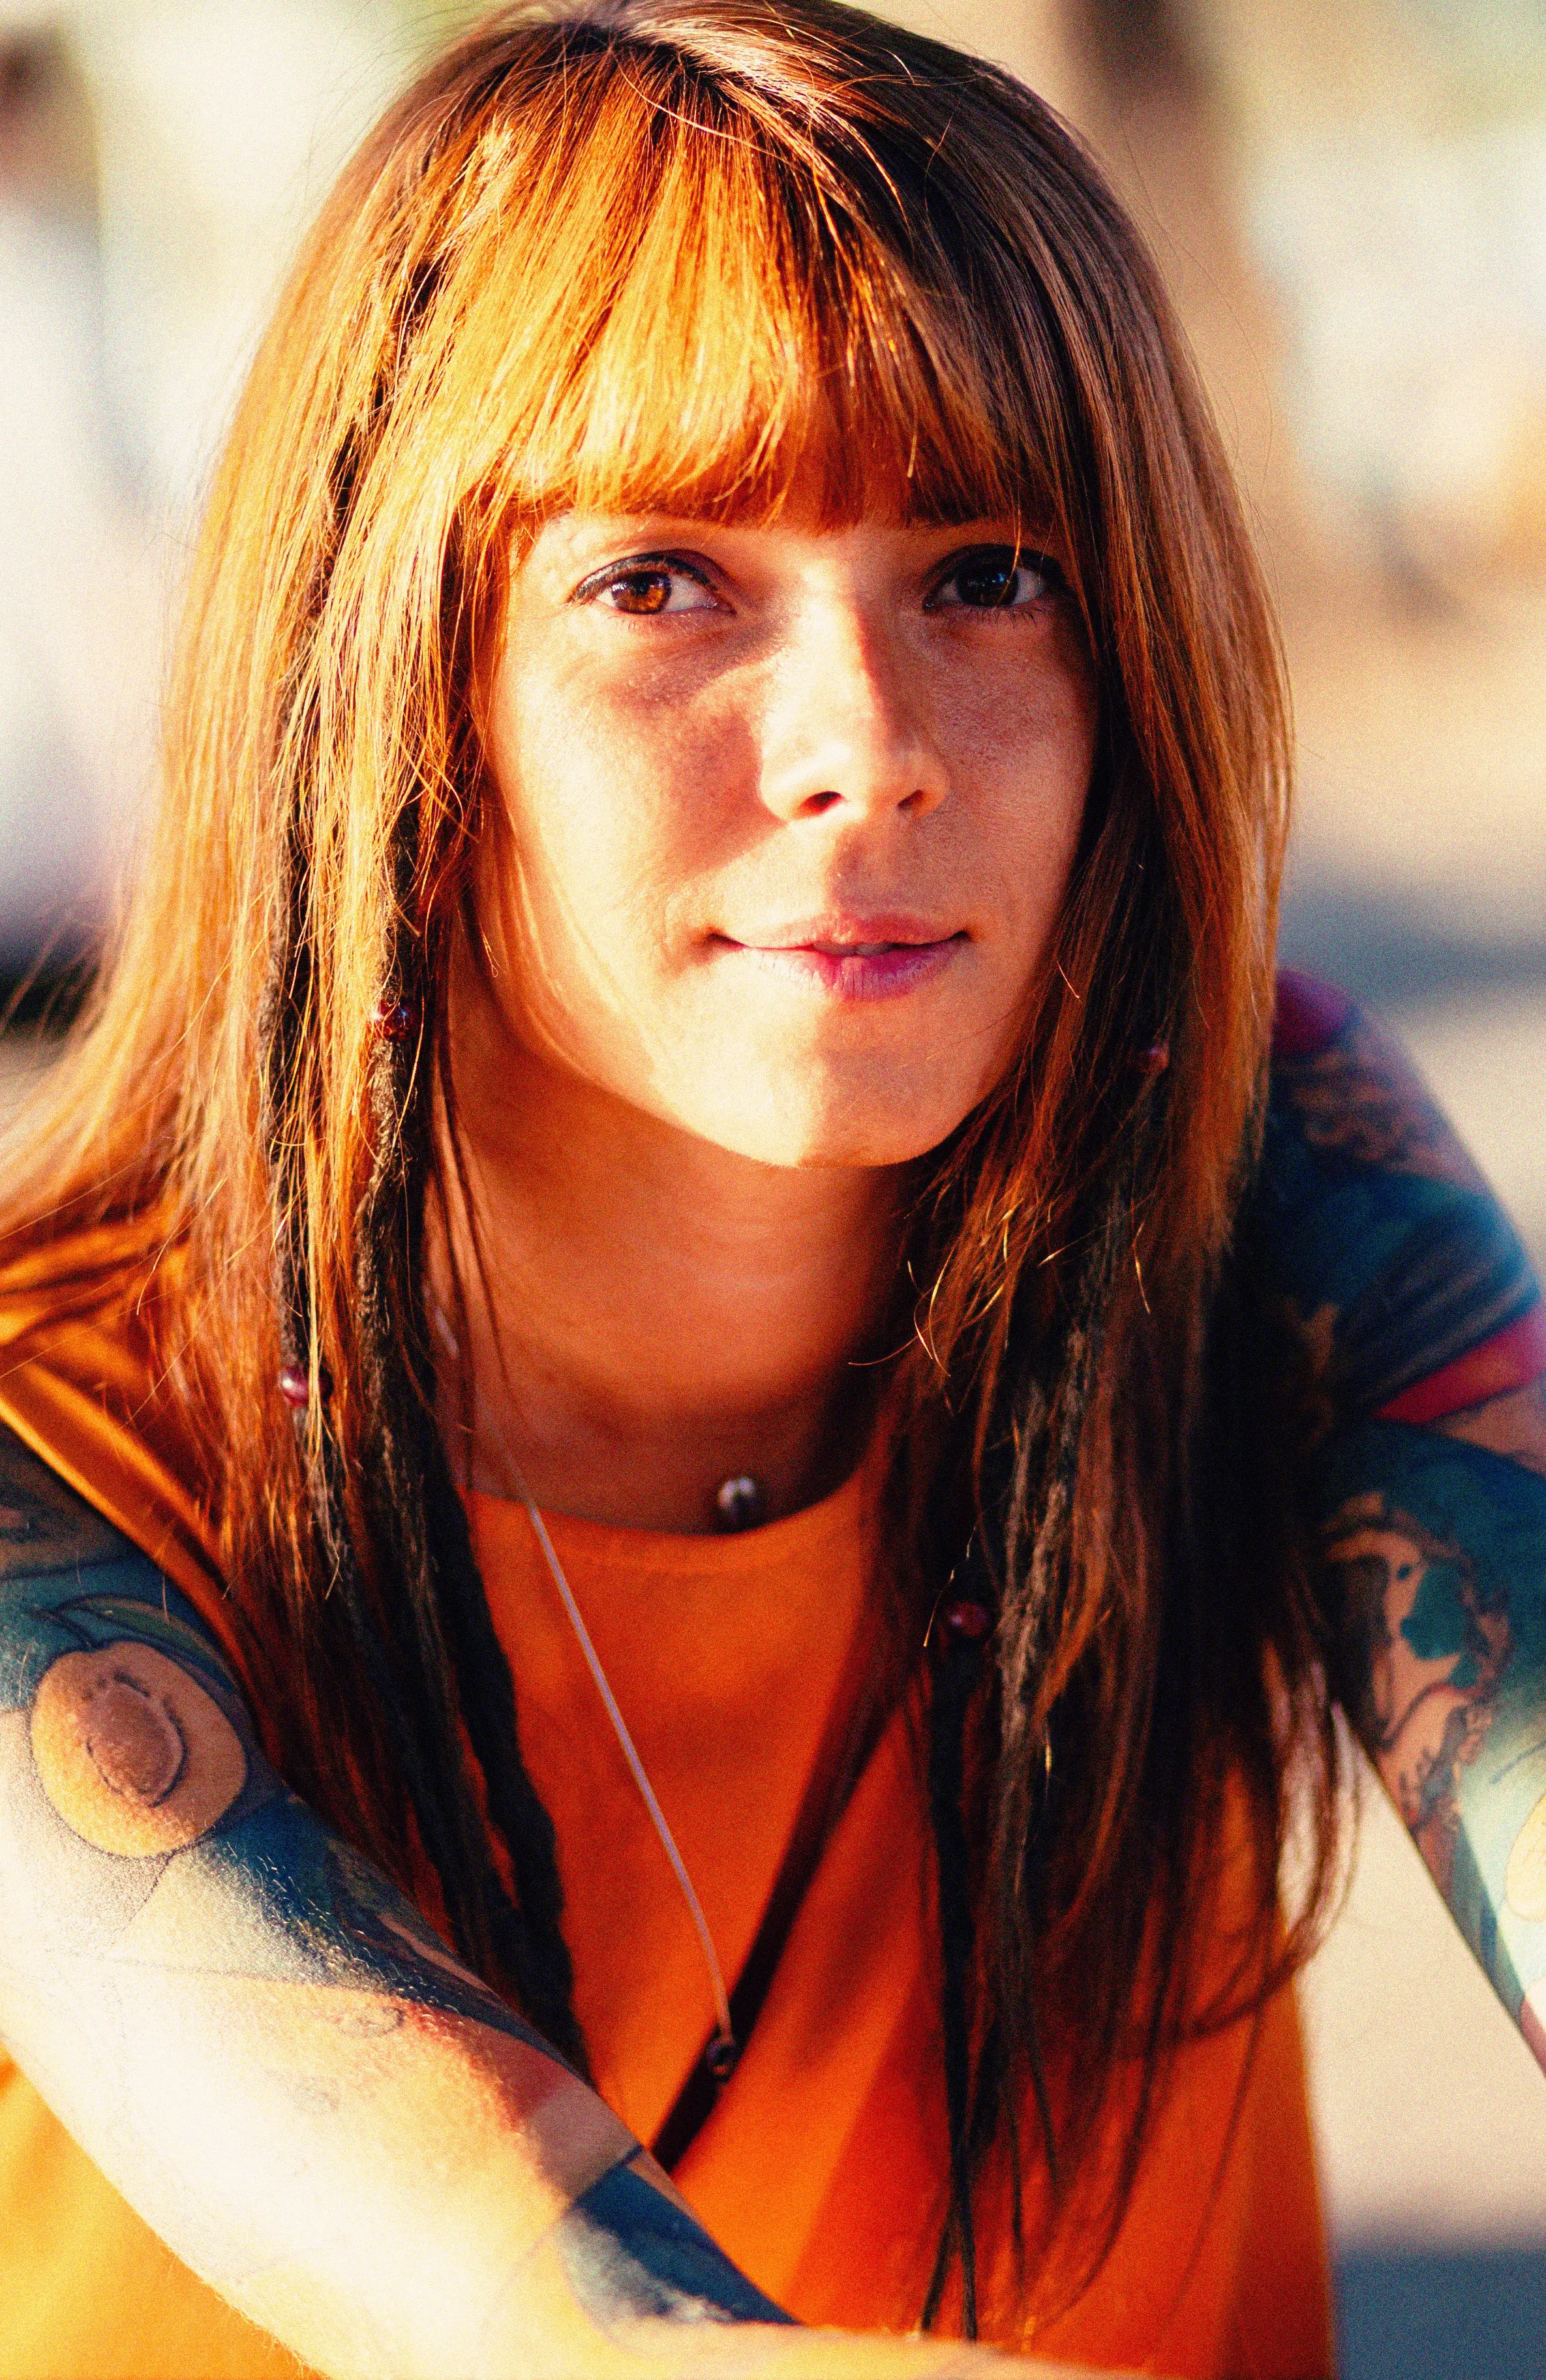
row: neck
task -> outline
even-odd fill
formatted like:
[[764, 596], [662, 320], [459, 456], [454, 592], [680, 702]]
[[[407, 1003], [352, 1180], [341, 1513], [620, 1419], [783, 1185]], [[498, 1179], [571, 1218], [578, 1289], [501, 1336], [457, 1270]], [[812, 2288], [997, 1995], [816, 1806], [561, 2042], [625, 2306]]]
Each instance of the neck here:
[[489, 1287], [483, 1295], [465, 1226], [457, 1231], [476, 1402], [471, 1482], [499, 1494], [515, 1493], [511, 1463], [540, 1507], [615, 1524], [682, 1533], [713, 1528], [718, 1486], [742, 1473], [758, 1482], [762, 1519], [799, 1510], [837, 1486], [856, 1459], [871, 1409], [873, 1373], [860, 1366], [888, 1298], [897, 1241], [897, 1180], [886, 1170], [773, 1168], [713, 1146], [636, 1109], [526, 1050], [486, 1011], [458, 1042], [458, 1113]]

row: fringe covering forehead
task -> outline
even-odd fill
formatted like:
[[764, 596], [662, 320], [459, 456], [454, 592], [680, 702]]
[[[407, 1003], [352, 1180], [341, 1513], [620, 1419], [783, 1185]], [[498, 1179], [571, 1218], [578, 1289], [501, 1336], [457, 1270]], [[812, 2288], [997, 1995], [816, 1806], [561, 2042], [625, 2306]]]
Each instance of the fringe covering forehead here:
[[791, 504], [828, 527], [876, 515], [911, 521], [1067, 522], [1070, 491], [1065, 427], [1071, 399], [1055, 326], [1028, 303], [1023, 257], [1011, 259], [991, 224], [992, 176], [976, 169], [941, 106], [935, 126], [895, 115], [884, 82], [867, 89], [859, 126], [811, 109], [796, 117], [751, 75], [743, 84], [634, 44], [599, 46], [590, 27], [572, 28], [562, 61], [513, 116], [468, 127], [462, 156], [439, 158], [431, 171], [459, 219], [441, 249], [396, 399], [423, 373], [425, 412], [473, 420], [483, 492], [527, 520], [572, 508], [767, 521]]

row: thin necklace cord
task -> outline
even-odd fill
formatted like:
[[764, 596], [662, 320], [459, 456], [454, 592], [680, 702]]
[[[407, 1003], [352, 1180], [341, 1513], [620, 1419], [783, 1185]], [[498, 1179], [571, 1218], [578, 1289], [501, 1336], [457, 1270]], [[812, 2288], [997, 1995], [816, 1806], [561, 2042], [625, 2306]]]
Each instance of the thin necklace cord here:
[[[724, 2059], [733, 2059], [736, 2048], [729, 1998], [708, 1925], [692, 1880], [633, 1740], [543, 1519], [496, 1418], [489, 1415], [488, 1420], [500, 1458], [520, 1498], [626, 1763], [682, 1892], [702, 1948], [710, 1980], [719, 2032], [713, 2049]], [[444, 1313], [436, 1307], [436, 1326], [454, 1361], [460, 1361], [460, 1352]]]

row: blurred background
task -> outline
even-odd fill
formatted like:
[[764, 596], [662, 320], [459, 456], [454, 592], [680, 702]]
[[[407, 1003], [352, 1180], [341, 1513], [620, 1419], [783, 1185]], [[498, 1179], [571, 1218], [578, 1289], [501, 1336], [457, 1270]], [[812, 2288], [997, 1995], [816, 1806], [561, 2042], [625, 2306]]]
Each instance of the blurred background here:
[[[1546, 9], [1540, 0], [911, 0], [882, 12], [1001, 59], [1052, 98], [1092, 140], [1153, 241], [1218, 406], [1282, 605], [1296, 697], [1301, 788], [1285, 953], [1339, 980], [1391, 1019], [1546, 1260]], [[417, 56], [473, 12], [400, 0], [0, 0], [0, 978], [42, 978], [4, 1051], [18, 1073], [47, 1049], [26, 1021], [92, 945], [151, 789], [163, 629], [208, 469], [256, 335], [299, 231], [349, 149]], [[1304, 1988], [1349, 2379], [1499, 2380], [1546, 2370], [1546, 2084], [1470, 1964], [1400, 1827], [1371, 1791], [1347, 1908]]]

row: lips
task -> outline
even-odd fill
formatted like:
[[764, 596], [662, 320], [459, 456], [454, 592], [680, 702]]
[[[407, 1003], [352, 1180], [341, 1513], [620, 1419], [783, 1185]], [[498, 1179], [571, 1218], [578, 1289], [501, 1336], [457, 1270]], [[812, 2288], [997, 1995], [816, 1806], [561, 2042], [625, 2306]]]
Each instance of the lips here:
[[821, 941], [793, 947], [808, 947], [831, 957], [864, 959], [877, 958], [898, 950], [931, 947], [933, 942], [947, 938], [931, 938], [926, 943], [915, 943], [905, 941], [881, 941], [852, 943]]
[[952, 929], [912, 916], [803, 921], [743, 938], [721, 935], [715, 938], [727, 952], [792, 983], [846, 1002], [898, 998], [920, 988], [948, 971], [969, 944], [964, 929]]
[[768, 950], [813, 949], [831, 954], [870, 956], [899, 947], [923, 948], [957, 940], [960, 930], [946, 921], [905, 912], [830, 913], [724, 939], [743, 947]]

